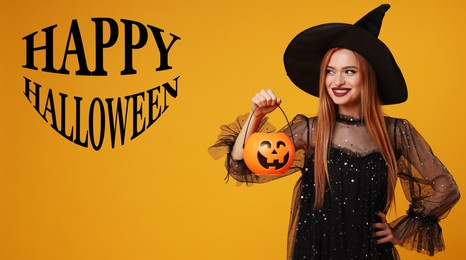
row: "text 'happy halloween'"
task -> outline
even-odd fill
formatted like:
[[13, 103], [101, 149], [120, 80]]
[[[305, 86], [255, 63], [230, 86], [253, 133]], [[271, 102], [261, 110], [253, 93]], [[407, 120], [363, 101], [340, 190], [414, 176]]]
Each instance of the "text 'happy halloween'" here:
[[[36, 82], [24, 76], [24, 95], [38, 113], [55, 131], [68, 140], [80, 146], [97, 150], [101, 149], [108, 136], [112, 149], [116, 146], [119, 139], [122, 146], [125, 142], [127, 129], [132, 129], [131, 140], [137, 137], [154, 124], [166, 110], [169, 106], [167, 97], [176, 98], [178, 94], [178, 84], [180, 75], [169, 81], [151, 86], [148, 90], [119, 97], [93, 97], [87, 100], [80, 96], [72, 96], [62, 92], [57, 93], [50, 88], [46, 88], [44, 84]], [[44, 67], [40, 71], [57, 74], [70, 75], [67, 65], [68, 57], [75, 57], [79, 68], [73, 73], [77, 76], [101, 77], [109, 74], [105, 67], [104, 50], [113, 47], [117, 42], [120, 29], [117, 21], [110, 18], [91, 18], [94, 23], [95, 41], [95, 68], [92, 72], [89, 68], [80, 28], [77, 20], [72, 20], [69, 31], [61, 67], [57, 69], [54, 63], [54, 30], [59, 26], [53, 25], [42, 29], [45, 44], [38, 46], [35, 42], [38, 31], [22, 37], [26, 44], [26, 63], [23, 68], [34, 70], [38, 70], [35, 64], [35, 54], [44, 51]], [[156, 54], [159, 58], [155, 72], [173, 69], [169, 64], [169, 54], [175, 42], [181, 38], [171, 33], [164, 38], [170, 38], [169, 43], [162, 38], [164, 30], [150, 25], [146, 26], [136, 21], [121, 19], [123, 35], [123, 50], [124, 68], [118, 74], [122, 76], [138, 74], [133, 65], [133, 52], [145, 46], [149, 39], [149, 31], [152, 35], [156, 46]], [[104, 40], [104, 31], [108, 32], [107, 40]]]

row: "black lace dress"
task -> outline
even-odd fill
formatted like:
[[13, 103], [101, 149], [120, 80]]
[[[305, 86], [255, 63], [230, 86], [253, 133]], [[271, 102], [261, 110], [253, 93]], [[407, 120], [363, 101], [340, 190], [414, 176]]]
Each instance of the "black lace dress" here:
[[[291, 213], [288, 243], [288, 259], [399, 259], [398, 255], [392, 243], [376, 245], [373, 224], [380, 221], [375, 212], [384, 212], [387, 193], [387, 165], [372, 140], [364, 124], [349, 117], [339, 116], [335, 126], [328, 162], [330, 184], [326, 190], [323, 210], [313, 210], [314, 196], [313, 162], [315, 138], [314, 119], [299, 115], [293, 121], [291, 128], [281, 129], [286, 133], [292, 133], [297, 153], [295, 163], [285, 175], [256, 175], [249, 171], [243, 161], [234, 161], [227, 155], [226, 165], [230, 176], [241, 182], [266, 182], [299, 171], [303, 174], [295, 186]], [[427, 144], [407, 121], [387, 117], [386, 122], [390, 138], [397, 158], [399, 179], [411, 204], [408, 214], [390, 223], [393, 231], [406, 248], [431, 255], [444, 249], [443, 239], [438, 221], [445, 216], [459, 198], [459, 192], [453, 178], [439, 160], [435, 157]], [[208, 150], [215, 159], [224, 154], [228, 154], [247, 116], [244, 115], [231, 124], [223, 126], [217, 143]], [[261, 132], [273, 132], [274, 128], [264, 120], [260, 128]]]
[[356, 136], [366, 136], [365, 128], [361, 128], [361, 122], [339, 118], [335, 133], [337, 137], [341, 135], [345, 136], [342, 140], [345, 146], [333, 144], [329, 152], [328, 165], [330, 186], [326, 190], [324, 208], [314, 212], [312, 208], [314, 201], [314, 167], [312, 158], [308, 158], [305, 164], [302, 178], [298, 220], [296, 231], [293, 259], [393, 259], [397, 257], [392, 244], [376, 245], [373, 224], [380, 221], [375, 212], [384, 212], [387, 196], [387, 167], [382, 156], [375, 148], [373, 143], [368, 140], [362, 142], [346, 135], [350, 132], [358, 132]]

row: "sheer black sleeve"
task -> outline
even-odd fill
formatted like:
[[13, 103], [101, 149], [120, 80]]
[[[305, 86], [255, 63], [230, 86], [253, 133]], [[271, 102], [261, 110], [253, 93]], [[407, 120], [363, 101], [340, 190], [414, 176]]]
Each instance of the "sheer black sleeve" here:
[[[226, 125], [222, 125], [220, 129], [221, 131], [215, 144], [207, 150], [214, 159], [218, 159], [225, 155], [227, 155], [225, 164], [227, 169], [227, 181], [230, 175], [237, 181], [251, 183], [261, 183], [269, 181], [288, 175], [297, 171], [301, 170], [304, 163], [304, 150], [306, 146], [308, 135], [307, 121], [305, 115], [297, 115], [290, 123], [291, 128], [287, 126], [279, 131], [285, 133], [291, 137], [291, 132], [293, 135], [293, 139], [296, 151], [295, 159], [293, 164], [285, 174], [277, 175], [257, 175], [249, 170], [243, 160], [235, 160], [231, 158], [230, 153], [232, 148], [241, 129], [246, 122], [248, 114], [239, 116], [234, 122]], [[269, 133], [275, 132], [276, 128], [267, 121], [266, 117], [260, 124], [258, 132]]]
[[445, 217], [458, 200], [460, 196], [458, 188], [452, 176], [446, 168], [434, 154], [425, 140], [408, 121], [400, 119], [394, 119], [390, 124], [389, 129], [393, 129], [391, 136], [394, 144], [397, 160], [398, 176], [407, 199], [411, 203], [406, 215], [399, 218], [390, 224], [403, 247], [430, 255], [445, 249], [441, 228], [438, 222]]

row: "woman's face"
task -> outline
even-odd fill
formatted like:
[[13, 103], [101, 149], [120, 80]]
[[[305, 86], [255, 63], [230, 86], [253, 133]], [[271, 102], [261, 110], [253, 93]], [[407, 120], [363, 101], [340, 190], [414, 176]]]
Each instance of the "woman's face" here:
[[345, 49], [341, 49], [332, 54], [326, 70], [326, 75], [325, 84], [329, 95], [337, 106], [338, 104], [339, 113], [347, 114], [353, 116], [360, 116], [361, 98], [361, 92], [363, 84], [360, 67], [355, 55], [352, 51]]

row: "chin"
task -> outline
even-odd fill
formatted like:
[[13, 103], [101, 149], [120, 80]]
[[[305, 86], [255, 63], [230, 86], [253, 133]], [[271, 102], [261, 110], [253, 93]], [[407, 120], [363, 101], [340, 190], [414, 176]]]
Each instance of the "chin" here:
[[349, 101], [347, 98], [333, 97], [332, 97], [332, 99], [335, 105], [346, 105], [350, 102]]
[[337, 98], [332, 98], [333, 101], [336, 106], [343, 106], [347, 108], [355, 108], [359, 106], [360, 106], [360, 102], [355, 100], [346, 98], [346, 97], [343, 98], [339, 97], [335, 97]]

